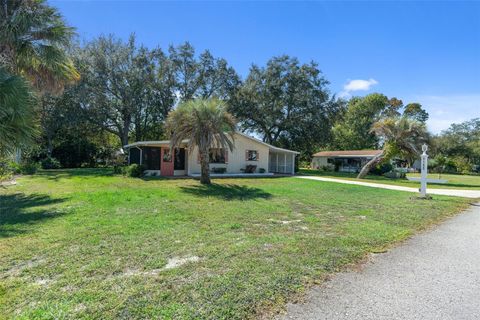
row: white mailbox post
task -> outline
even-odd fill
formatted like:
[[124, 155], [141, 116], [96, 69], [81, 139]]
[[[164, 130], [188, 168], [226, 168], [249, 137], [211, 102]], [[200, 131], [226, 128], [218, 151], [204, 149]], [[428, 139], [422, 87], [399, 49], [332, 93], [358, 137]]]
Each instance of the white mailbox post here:
[[421, 156], [421, 177], [420, 196], [422, 197], [426, 197], [427, 181], [428, 161], [428, 156], [426, 152], [428, 150], [428, 146], [425, 144], [422, 145], [422, 150], [423, 152]]

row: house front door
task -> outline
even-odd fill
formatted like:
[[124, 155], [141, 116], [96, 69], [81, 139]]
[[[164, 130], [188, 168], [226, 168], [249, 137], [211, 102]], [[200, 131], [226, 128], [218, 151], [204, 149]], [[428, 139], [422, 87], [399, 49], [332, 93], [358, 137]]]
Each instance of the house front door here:
[[174, 174], [174, 168], [173, 155], [170, 154], [169, 149], [170, 148], [161, 148], [161, 175], [164, 176], [173, 176]]

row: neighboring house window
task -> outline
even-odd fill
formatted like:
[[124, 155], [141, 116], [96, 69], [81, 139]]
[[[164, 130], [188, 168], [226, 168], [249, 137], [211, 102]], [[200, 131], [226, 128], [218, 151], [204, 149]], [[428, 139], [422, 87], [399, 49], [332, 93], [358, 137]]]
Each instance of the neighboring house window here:
[[246, 160], [249, 161], [258, 161], [259, 159], [259, 155], [257, 150], [246, 150]]
[[213, 149], [213, 148], [209, 150], [209, 162], [212, 163], [222, 164], [226, 163], [226, 159], [224, 150], [220, 148]]

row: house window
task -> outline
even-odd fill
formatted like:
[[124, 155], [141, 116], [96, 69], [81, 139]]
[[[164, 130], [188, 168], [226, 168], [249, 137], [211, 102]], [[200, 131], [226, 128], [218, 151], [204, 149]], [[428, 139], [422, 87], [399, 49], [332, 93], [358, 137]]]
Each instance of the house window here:
[[258, 151], [256, 150], [247, 150], [246, 153], [246, 160], [249, 161], [258, 161], [259, 159], [258, 155]]
[[179, 149], [176, 149], [174, 153], [174, 170], [185, 170], [185, 149], [183, 148]]
[[225, 158], [225, 153], [223, 149], [221, 148], [213, 148], [209, 150], [209, 162], [211, 163], [222, 164], [226, 163]]
[[160, 162], [160, 148], [152, 147], [145, 147], [141, 149], [143, 149], [142, 160], [142, 164], [145, 165], [147, 170], [159, 170], [161, 165]]

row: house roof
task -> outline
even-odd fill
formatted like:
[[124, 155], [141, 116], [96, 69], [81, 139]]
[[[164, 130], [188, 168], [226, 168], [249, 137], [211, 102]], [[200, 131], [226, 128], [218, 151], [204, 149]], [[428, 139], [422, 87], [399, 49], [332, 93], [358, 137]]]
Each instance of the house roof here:
[[[243, 133], [238, 132], [234, 133], [236, 134], [251, 140], [257, 143], [264, 145], [268, 147], [270, 151], [276, 152], [280, 152], [289, 153], [299, 154], [299, 152], [286, 149], [274, 146], [273, 146], [258, 139], [249, 136]], [[129, 144], [124, 146], [125, 149], [132, 148], [132, 147], [149, 146], [168, 146], [170, 142], [169, 140], [162, 140], [160, 141], [140, 141]], [[182, 143], [187, 144], [189, 140], [183, 140]]]
[[378, 155], [383, 151], [381, 150], [346, 150], [342, 151], [322, 151], [314, 154], [313, 156], [316, 157], [354, 157], [352, 156], [359, 157], [372, 157]]
[[240, 132], [236, 132], [236, 134], [240, 135], [257, 143], [262, 144], [268, 147], [272, 151], [283, 152], [290, 153], [299, 154], [300, 152], [290, 150], [274, 146], [255, 138]]

